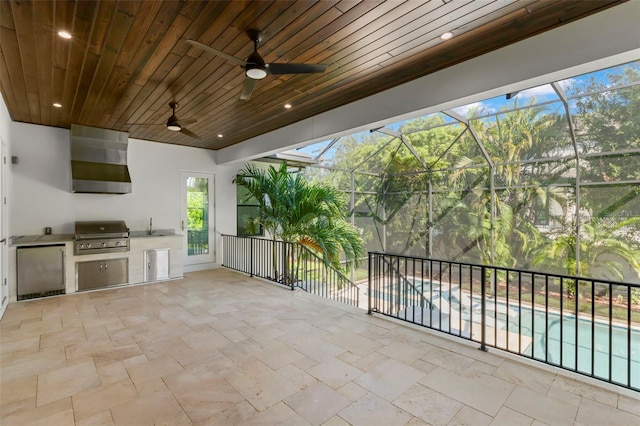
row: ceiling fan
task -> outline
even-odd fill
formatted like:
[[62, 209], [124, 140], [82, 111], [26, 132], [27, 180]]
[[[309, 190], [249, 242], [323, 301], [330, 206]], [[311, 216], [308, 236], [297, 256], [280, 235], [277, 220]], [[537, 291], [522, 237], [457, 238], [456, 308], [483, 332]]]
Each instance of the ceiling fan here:
[[[194, 123], [198, 120], [192, 119], [188, 120], [184, 120], [178, 119], [175, 112], [178, 105], [176, 102], [173, 101], [168, 104], [172, 111], [172, 114], [167, 121], [166, 125], [160, 124], [164, 126], [169, 130], [182, 133], [193, 138], [198, 138], [200, 137], [183, 126], [185, 125]], [[143, 125], [145, 124], [139, 123], [125, 123], [128, 125]], [[150, 124], [153, 125], [161, 125], [159, 124]]]
[[265, 78], [268, 74], [277, 75], [311, 73], [323, 73], [326, 69], [328, 65], [314, 64], [282, 63], [272, 63], [266, 64], [264, 60], [258, 52], [258, 45], [263, 39], [262, 33], [258, 30], [248, 30], [247, 34], [254, 44], [254, 50], [245, 61], [241, 59], [227, 54], [221, 51], [193, 40], [186, 40], [191, 45], [223, 58], [230, 62], [240, 66], [245, 70], [245, 79], [240, 99], [245, 100], [249, 99], [258, 80]]

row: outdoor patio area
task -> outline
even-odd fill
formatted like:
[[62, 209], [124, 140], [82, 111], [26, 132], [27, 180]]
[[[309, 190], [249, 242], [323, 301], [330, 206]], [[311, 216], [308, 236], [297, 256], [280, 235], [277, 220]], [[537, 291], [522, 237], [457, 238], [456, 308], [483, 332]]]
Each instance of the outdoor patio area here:
[[10, 304], [0, 324], [1, 353], [0, 396], [2, 425], [245, 425], [419, 425], [549, 424], [640, 425], [640, 394], [581, 378], [574, 381], [570, 373], [532, 366], [530, 362], [498, 351], [480, 352], [475, 344], [459, 341], [354, 308], [224, 269], [188, 273], [183, 280], [62, 296]]

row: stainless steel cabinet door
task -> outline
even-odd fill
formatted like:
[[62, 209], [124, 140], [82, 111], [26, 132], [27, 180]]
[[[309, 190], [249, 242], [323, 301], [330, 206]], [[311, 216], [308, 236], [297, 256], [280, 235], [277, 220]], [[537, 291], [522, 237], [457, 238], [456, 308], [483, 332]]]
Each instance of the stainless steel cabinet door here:
[[128, 259], [127, 258], [117, 259], [77, 262], [76, 264], [77, 282], [77, 291], [83, 290], [92, 289], [121, 284], [126, 284], [128, 281]]
[[150, 282], [169, 279], [170, 274], [169, 271], [169, 267], [170, 249], [154, 249], [150, 250], [146, 250], [144, 254], [145, 269], [144, 272], [144, 282]]
[[128, 282], [128, 259], [113, 259], [109, 260], [103, 261], [103, 271], [102, 269], [103, 277], [103, 286], [108, 286], [115, 285], [124, 284]]
[[76, 263], [77, 285], [77, 290], [84, 290], [98, 288], [102, 287], [102, 267], [103, 261], [92, 261], [78, 262]]

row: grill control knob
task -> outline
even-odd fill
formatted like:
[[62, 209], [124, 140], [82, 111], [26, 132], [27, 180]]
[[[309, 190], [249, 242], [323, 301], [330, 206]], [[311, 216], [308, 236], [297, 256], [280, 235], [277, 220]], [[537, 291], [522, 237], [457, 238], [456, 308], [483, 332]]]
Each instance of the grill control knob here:
[[121, 243], [120, 241], [116, 241], [115, 243], [116, 247], [118, 247], [122, 244]]
[[102, 247], [106, 247], [106, 243], [102, 242], [101, 245]]
[[86, 246], [86, 248], [91, 248], [91, 244], [89, 242]]
[[85, 248], [85, 244], [80, 244], [80, 249], [84, 249]]

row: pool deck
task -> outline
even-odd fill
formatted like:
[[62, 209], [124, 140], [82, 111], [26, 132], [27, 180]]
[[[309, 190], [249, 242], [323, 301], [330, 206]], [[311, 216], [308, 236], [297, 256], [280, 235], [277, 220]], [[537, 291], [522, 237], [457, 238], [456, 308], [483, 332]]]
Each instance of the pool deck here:
[[640, 424], [640, 394], [527, 361], [493, 350], [487, 353], [477, 350], [477, 345], [461, 341], [354, 308], [223, 269], [185, 274], [182, 280], [69, 295], [10, 304], [0, 324], [0, 424], [5, 425], [135, 425], [158, 424], [185, 425], [382, 425], [569, 425]]

